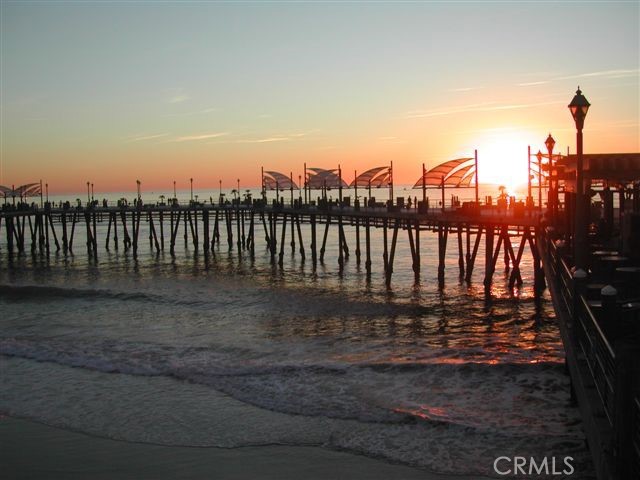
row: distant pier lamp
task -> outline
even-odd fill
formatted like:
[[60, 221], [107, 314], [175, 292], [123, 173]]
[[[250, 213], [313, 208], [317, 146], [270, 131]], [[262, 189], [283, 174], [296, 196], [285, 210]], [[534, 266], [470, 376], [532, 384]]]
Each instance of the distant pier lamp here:
[[576, 139], [576, 147], [577, 151], [576, 162], [576, 186], [574, 246], [575, 263], [576, 267], [585, 268], [587, 259], [587, 220], [586, 201], [584, 191], [583, 152], [583, 130], [584, 122], [591, 103], [583, 96], [579, 86], [576, 93], [568, 107], [575, 122], [577, 134]]
[[94, 199], [94, 185], [95, 184], [91, 183], [91, 200], [93, 203]]
[[193, 178], [190, 178], [190, 199], [192, 203], [194, 198], [193, 195]]
[[90, 183], [91, 182], [87, 181], [87, 205], [89, 205], [90, 201]]
[[176, 182], [174, 179], [173, 184], [173, 191], [174, 195], [173, 196], [174, 202], [177, 201], [176, 188]]
[[548, 205], [552, 222], [555, 223], [557, 199], [557, 181], [554, 177], [553, 158], [553, 150], [556, 143], [550, 132], [545, 142], [545, 146], [547, 147], [549, 162], [548, 164], [549, 168], [548, 172], [549, 178]]
[[137, 195], [138, 205], [142, 204], [141, 203], [141, 182], [140, 180], [136, 180], [137, 188]]

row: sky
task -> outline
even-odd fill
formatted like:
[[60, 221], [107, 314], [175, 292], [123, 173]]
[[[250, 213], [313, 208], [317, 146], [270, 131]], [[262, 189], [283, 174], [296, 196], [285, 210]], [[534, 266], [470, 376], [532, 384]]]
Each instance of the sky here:
[[394, 162], [395, 183], [413, 183], [420, 177], [422, 162], [429, 168], [450, 159], [469, 156], [478, 148], [480, 182], [513, 184], [526, 182], [527, 144], [536, 152], [551, 131], [558, 151], [575, 150], [575, 127], [567, 107], [578, 85], [592, 105], [584, 125], [585, 152], [640, 152], [640, 2], [329, 2], [319, 3], [297, 2], [12, 2], [2, 0], [0, 10], [0, 185], [18, 185], [43, 179], [52, 193], [81, 192], [90, 180], [98, 191], [135, 190], [137, 178], [146, 189], [186, 188], [191, 177], [196, 188], [217, 187], [219, 179], [231, 189], [239, 177], [245, 187], [260, 185], [260, 168], [301, 175], [304, 167], [341, 168], [348, 182], [355, 172]]

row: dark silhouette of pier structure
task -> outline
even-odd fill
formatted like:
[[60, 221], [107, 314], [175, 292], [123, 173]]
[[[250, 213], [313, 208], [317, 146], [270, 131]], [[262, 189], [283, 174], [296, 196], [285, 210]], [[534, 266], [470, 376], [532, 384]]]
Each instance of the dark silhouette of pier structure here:
[[[476, 264], [480, 242], [484, 242], [484, 285], [490, 287], [497, 263], [503, 258], [506, 267], [511, 268], [510, 286], [521, 285], [520, 263], [526, 247], [534, 256], [534, 276], [540, 288], [544, 283], [541, 261], [536, 245], [540, 232], [540, 213], [536, 210], [519, 213], [492, 207], [478, 208], [466, 204], [463, 208], [433, 209], [427, 212], [393, 206], [362, 207], [321, 200], [319, 205], [309, 205], [295, 200], [293, 204], [276, 203], [266, 204], [261, 200], [230, 204], [142, 205], [122, 205], [117, 207], [92, 205], [75, 207], [45, 205], [43, 209], [35, 208], [4, 210], [0, 216], [6, 236], [6, 250], [9, 255], [30, 253], [34, 255], [73, 255], [78, 230], [84, 230], [88, 254], [97, 260], [101, 249], [124, 249], [136, 257], [143, 242], [148, 241], [151, 250], [157, 253], [168, 251], [173, 256], [180, 243], [180, 237], [196, 251], [207, 257], [223, 250], [235, 250], [239, 256], [254, 258], [258, 244], [264, 245], [273, 263], [283, 266], [286, 248], [315, 267], [328, 261], [325, 254], [330, 230], [338, 233], [337, 265], [341, 271], [353, 252], [357, 265], [364, 264], [367, 275], [371, 275], [374, 267], [371, 244], [371, 229], [382, 229], [383, 253], [381, 263], [387, 285], [391, 284], [397, 245], [402, 234], [409, 244], [414, 275], [419, 279], [421, 272], [421, 233], [432, 232], [438, 235], [438, 280], [444, 284], [446, 248], [453, 242], [458, 255], [458, 276], [470, 281]], [[145, 224], [148, 238], [141, 238], [141, 224]], [[310, 227], [305, 239], [301, 225], [306, 223]], [[108, 226], [101, 239], [98, 224]], [[352, 238], [347, 238], [346, 225], [351, 225]]]

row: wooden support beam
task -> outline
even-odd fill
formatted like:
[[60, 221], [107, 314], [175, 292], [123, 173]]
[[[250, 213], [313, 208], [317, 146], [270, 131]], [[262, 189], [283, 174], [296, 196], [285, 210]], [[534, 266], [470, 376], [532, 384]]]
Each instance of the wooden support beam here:
[[421, 270], [421, 264], [420, 241], [420, 224], [417, 219], [415, 222], [415, 252], [416, 258], [414, 271], [416, 275], [416, 278], [419, 278]]
[[296, 220], [296, 226], [298, 235], [299, 251], [301, 258], [301, 259], [304, 263], [305, 257], [305, 251], [303, 241], [302, 233], [301, 232], [300, 217], [301, 216], [297, 215], [295, 216]]
[[470, 282], [471, 280], [477, 254], [482, 236], [484, 226], [480, 225], [477, 231], [473, 249], [473, 251], [467, 264], [466, 268], [465, 281]]
[[160, 235], [160, 242], [161, 250], [164, 251], [164, 220], [163, 216], [164, 212], [160, 209], [159, 215]]
[[235, 211], [237, 241], [236, 243], [237, 247], [237, 251], [239, 256], [241, 255], [242, 245], [243, 247], [243, 242], [241, 234], [241, 225], [240, 227], [241, 220], [241, 216], [240, 211], [237, 207]]
[[295, 216], [291, 215], [291, 231], [290, 233], [291, 239], [290, 243], [291, 249], [292, 254], [295, 254], [295, 245], [296, 247], [295, 238], [295, 234], [294, 230], [295, 228], [294, 221], [294, 217]]
[[359, 266], [361, 262], [360, 235], [360, 218], [356, 216], [355, 221], [356, 246], [355, 252], [356, 256], [356, 264]]
[[365, 219], [365, 248], [366, 252], [365, 267], [368, 278], [371, 274], [371, 253], [370, 230], [370, 218], [367, 216]]
[[439, 223], [438, 227], [439, 245], [439, 257], [438, 274], [438, 278], [439, 288], [442, 288], [444, 286], [445, 274], [445, 265], [447, 242], [448, 234], [449, 230], [449, 226], [445, 224]]
[[485, 242], [485, 275], [483, 283], [487, 291], [490, 287], [492, 282], [492, 277], [493, 273], [492, 268], [493, 261], [494, 243], [494, 225], [486, 225]]
[[344, 232], [342, 226], [342, 218], [341, 214], [338, 218], [338, 259], [339, 271], [342, 272], [344, 268], [344, 251], [343, 247], [344, 239]]
[[153, 219], [152, 212], [149, 212], [149, 216], [148, 218], [150, 233], [150, 237], [152, 237], [153, 242], [151, 245], [151, 247], [155, 246], [156, 253], [160, 253], [160, 246], [157, 235], [154, 222]]
[[[61, 215], [62, 231], [63, 249], [63, 253], [66, 255], [68, 251], [68, 243], [67, 220], [67, 215], [64, 211]], [[31, 221], [29, 217], [29, 223], [31, 229]]]
[[210, 247], [210, 243], [209, 220], [209, 210], [203, 210], [202, 220], [203, 222], [203, 251], [207, 257]]
[[388, 243], [387, 220], [386, 216], [383, 220], [383, 262], [385, 277], [386, 278], [388, 271]]
[[281, 268], [283, 266], [284, 250], [286, 231], [287, 223], [287, 219], [288, 217], [286, 213], [283, 216], [282, 224], [281, 239], [279, 256], [279, 260], [278, 263]]
[[324, 258], [325, 252], [328, 233], [329, 227], [331, 223], [331, 217], [328, 215], [326, 218], [325, 229], [322, 244], [320, 251], [320, 263], [324, 263]]
[[416, 273], [417, 265], [416, 252], [413, 235], [413, 229], [410, 221], [407, 221], [406, 228], [408, 236], [412, 261], [412, 269], [417, 277], [417, 271]]
[[270, 236], [269, 232], [267, 228], [264, 212], [261, 212], [261, 218], [264, 229], [265, 239], [266, 244], [270, 247], [271, 242], [270, 241]]
[[69, 252], [72, 253], [73, 241], [74, 239], [75, 227], [77, 219], [77, 212], [74, 212], [73, 215], [72, 220], [72, 224], [69, 242]]
[[394, 225], [392, 240], [390, 253], [388, 261], [387, 269], [386, 274], [386, 285], [390, 287], [393, 271], [393, 267], [395, 255], [398, 234], [399, 224], [400, 223], [399, 219], [396, 219]]
[[111, 233], [112, 223], [112, 215], [113, 214], [109, 213], [109, 220], [106, 238], [105, 243], [105, 248], [108, 252], [109, 250], [109, 246]]
[[315, 269], [317, 262], [317, 254], [316, 231], [316, 215], [312, 214], [310, 217], [311, 227], [311, 242], [312, 264]]
[[458, 254], [459, 277], [464, 279], [465, 271], [465, 260], [463, 242], [462, 233], [463, 229], [461, 224], [457, 224]]

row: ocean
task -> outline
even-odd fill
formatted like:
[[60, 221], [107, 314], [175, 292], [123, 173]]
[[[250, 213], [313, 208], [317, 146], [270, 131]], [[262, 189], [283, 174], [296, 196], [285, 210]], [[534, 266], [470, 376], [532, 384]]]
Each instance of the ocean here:
[[[287, 245], [283, 268], [272, 265], [261, 234], [257, 238], [256, 259], [228, 250], [224, 241], [208, 259], [180, 239], [175, 257], [151, 250], [143, 227], [137, 260], [130, 252], [100, 249], [97, 262], [87, 255], [80, 228], [72, 257], [53, 252], [51, 257], [8, 255], [4, 238], [0, 243], [0, 413], [101, 437], [151, 444], [229, 448], [278, 445], [319, 446], [447, 474], [497, 476], [492, 465], [497, 456], [573, 457], [576, 478], [587, 476], [592, 469], [577, 408], [571, 404], [562, 343], [548, 294], [534, 299], [532, 259], [526, 250], [520, 267], [525, 285], [514, 293], [508, 289], [508, 277], [499, 266], [489, 298], [485, 298], [482, 282], [483, 269], [477, 265], [470, 285], [458, 280], [457, 251], [450, 238], [444, 289], [437, 289], [437, 234], [422, 233], [422, 277], [415, 282], [406, 232], [400, 233], [391, 289], [386, 287], [382, 267], [382, 231], [372, 230], [373, 275], [368, 281], [363, 265], [356, 265], [353, 226], [345, 226], [351, 254], [341, 273], [337, 265], [337, 231], [330, 232], [324, 264], [313, 270], [308, 253], [306, 263]], [[309, 228], [303, 224], [302, 232], [308, 249]], [[98, 227], [103, 239], [107, 222]], [[477, 259], [483, 259], [482, 241]]]

